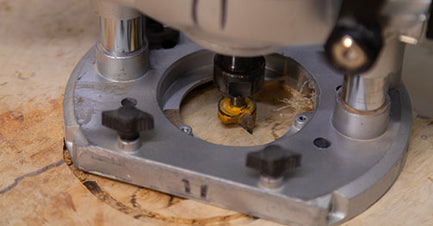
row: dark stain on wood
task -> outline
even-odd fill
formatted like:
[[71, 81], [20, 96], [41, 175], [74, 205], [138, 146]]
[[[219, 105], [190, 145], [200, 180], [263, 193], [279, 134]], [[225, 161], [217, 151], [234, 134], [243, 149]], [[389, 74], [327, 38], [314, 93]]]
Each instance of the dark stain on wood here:
[[9, 118], [13, 120], [20, 121], [24, 121], [24, 116], [22, 112], [20, 111], [9, 111]]
[[102, 193], [102, 189], [99, 186], [95, 181], [86, 181], [83, 183], [90, 192], [95, 195]]
[[32, 177], [37, 176], [51, 169], [59, 166], [63, 164], [64, 162], [64, 160], [62, 158], [61, 160], [43, 167], [43, 168], [37, 170], [23, 175], [16, 178], [15, 178], [13, 183], [0, 191], [0, 195], [5, 193], [11, 190], [19, 184], [19, 182], [28, 177]]
[[131, 203], [133, 207], [141, 207], [139, 203], [137, 201], [137, 192], [141, 189], [137, 189], [136, 193], [135, 191], [134, 193], [131, 197], [130, 202]]

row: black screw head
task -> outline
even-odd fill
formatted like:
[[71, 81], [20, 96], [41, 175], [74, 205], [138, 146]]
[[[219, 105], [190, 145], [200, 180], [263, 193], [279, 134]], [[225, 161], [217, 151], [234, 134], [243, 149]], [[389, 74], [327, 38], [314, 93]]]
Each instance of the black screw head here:
[[150, 130], [154, 128], [154, 123], [153, 116], [136, 108], [136, 100], [132, 98], [126, 98], [122, 100], [122, 107], [115, 110], [107, 111], [102, 111], [102, 125], [117, 131], [118, 134], [121, 139], [127, 141], [132, 141], [138, 139], [140, 131]]
[[246, 166], [258, 170], [262, 175], [274, 178], [278, 178], [283, 176], [286, 172], [294, 169], [301, 166], [301, 155], [288, 150], [284, 149], [279, 146], [275, 145], [271, 145], [260, 151], [252, 152], [247, 155]]
[[129, 105], [130, 106], [136, 106], [137, 102], [137, 100], [133, 98], [128, 98], [130, 97], [122, 99], [121, 104], [123, 106]]

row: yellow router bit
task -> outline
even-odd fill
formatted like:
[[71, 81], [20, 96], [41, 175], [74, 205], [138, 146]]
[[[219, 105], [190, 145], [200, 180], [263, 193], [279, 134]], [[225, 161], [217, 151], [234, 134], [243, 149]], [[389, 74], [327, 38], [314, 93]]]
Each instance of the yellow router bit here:
[[223, 124], [238, 124], [243, 128], [251, 134], [255, 125], [256, 111], [256, 105], [253, 99], [249, 97], [224, 97], [219, 100], [218, 107], [218, 116], [220, 120]]

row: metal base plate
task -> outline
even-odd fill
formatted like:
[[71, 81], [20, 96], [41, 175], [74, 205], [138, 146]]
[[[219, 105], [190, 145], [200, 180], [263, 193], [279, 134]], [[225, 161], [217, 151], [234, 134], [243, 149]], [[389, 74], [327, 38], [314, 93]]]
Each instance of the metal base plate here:
[[[399, 175], [405, 160], [411, 125], [411, 111], [409, 99], [404, 87], [390, 91], [391, 107], [391, 117], [387, 132], [375, 139], [362, 141], [345, 137], [334, 129], [331, 122], [337, 94], [336, 87], [342, 84], [342, 76], [335, 73], [328, 67], [319, 47], [311, 47], [281, 50], [279, 55], [267, 56], [267, 79], [283, 79], [296, 89], [308, 79], [316, 90], [316, 108], [301, 127], [295, 126], [285, 135], [273, 143], [302, 154], [302, 167], [285, 178], [281, 189], [266, 189], [259, 186], [259, 174], [245, 166], [246, 155], [250, 152], [263, 149], [266, 145], [250, 147], [236, 147], [216, 145], [184, 133], [168, 119], [164, 112], [178, 110], [183, 97], [193, 88], [211, 79], [213, 53], [203, 50], [195, 52], [201, 48], [187, 40], [173, 49], [152, 51], [150, 55], [151, 68], [142, 78], [127, 82], [115, 82], [105, 79], [97, 72], [95, 64], [95, 48], [91, 49], [81, 60], [72, 74], [67, 86], [64, 99], [64, 108], [66, 143], [75, 165], [85, 171], [153, 189], [231, 209], [248, 214], [287, 224], [320, 225], [341, 223], [361, 213], [383, 195]], [[132, 97], [139, 101], [136, 107], [154, 115], [155, 131], [142, 133], [141, 138], [143, 142], [139, 150], [125, 153], [117, 148], [117, 133], [101, 125], [101, 111], [119, 108], [121, 100], [126, 97]], [[314, 145], [315, 138], [324, 138], [332, 144], [327, 148], [320, 148]]]

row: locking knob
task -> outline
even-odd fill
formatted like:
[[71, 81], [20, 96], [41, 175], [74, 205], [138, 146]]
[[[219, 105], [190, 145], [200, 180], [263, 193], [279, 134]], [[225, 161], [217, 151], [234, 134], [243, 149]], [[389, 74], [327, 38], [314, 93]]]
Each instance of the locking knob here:
[[141, 131], [150, 130], [154, 129], [154, 123], [153, 116], [136, 108], [136, 100], [132, 98], [126, 98], [121, 101], [122, 107], [115, 110], [107, 111], [102, 111], [102, 125], [117, 131], [118, 134], [121, 140], [128, 141], [133, 141], [138, 139]]
[[285, 173], [298, 167], [301, 165], [301, 155], [291, 151], [284, 149], [277, 145], [271, 145], [260, 151], [252, 152], [247, 155], [246, 166], [258, 170], [262, 176], [273, 178], [275, 179], [283, 177]]
[[377, 60], [384, 44], [383, 41], [383, 31], [382, 27], [383, 21], [381, 13], [386, 1], [384, 0], [342, 0], [339, 14], [334, 28], [324, 46], [326, 57], [333, 67], [342, 73], [354, 75], [363, 73], [369, 70]]

